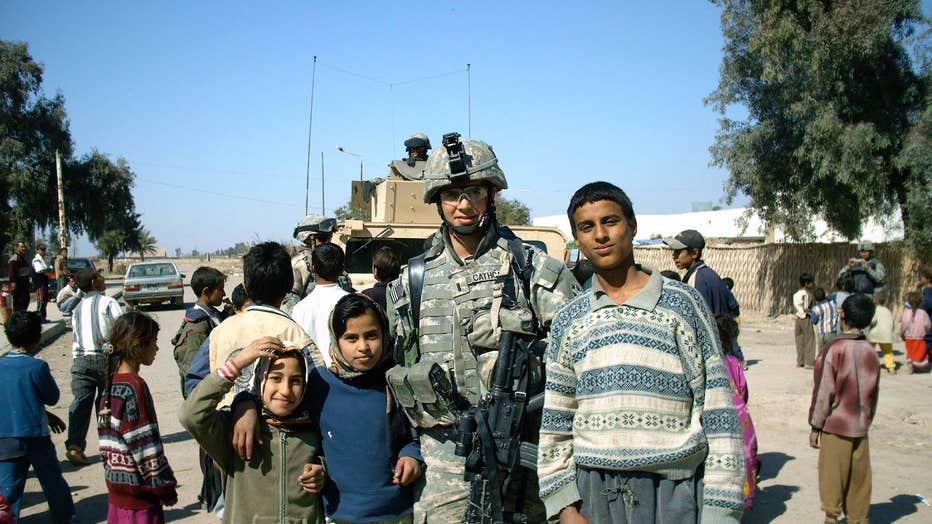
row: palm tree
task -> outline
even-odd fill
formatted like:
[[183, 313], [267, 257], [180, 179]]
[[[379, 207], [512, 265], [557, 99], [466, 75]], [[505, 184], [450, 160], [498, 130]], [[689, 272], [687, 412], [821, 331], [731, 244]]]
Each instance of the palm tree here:
[[146, 255], [156, 254], [157, 250], [157, 240], [145, 227], [141, 227], [136, 233], [137, 238], [135, 247], [141, 258], [144, 261]]

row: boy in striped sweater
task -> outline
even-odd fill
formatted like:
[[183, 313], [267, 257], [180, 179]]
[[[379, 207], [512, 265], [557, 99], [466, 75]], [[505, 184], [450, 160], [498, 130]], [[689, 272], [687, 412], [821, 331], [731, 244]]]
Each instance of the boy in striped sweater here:
[[546, 358], [546, 389], [538, 459], [541, 495], [549, 516], [559, 515], [560, 523], [696, 523], [739, 522], [743, 511], [744, 464], [741, 434], [714, 320], [702, 297], [690, 286], [663, 278], [655, 270], [635, 264], [632, 243], [638, 227], [630, 200], [622, 190], [604, 181], [585, 185], [571, 197], [568, 213], [575, 240], [596, 270], [591, 290], [566, 304], [555, 316]]

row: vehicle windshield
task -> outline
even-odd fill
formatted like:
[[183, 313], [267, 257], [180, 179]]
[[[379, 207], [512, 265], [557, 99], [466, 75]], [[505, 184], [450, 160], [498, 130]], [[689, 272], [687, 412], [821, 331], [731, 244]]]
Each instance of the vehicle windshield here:
[[82, 269], [91, 268], [94, 266], [89, 259], [83, 258], [69, 258], [67, 261], [67, 266], [69, 270], [78, 271]]
[[177, 273], [173, 265], [169, 263], [159, 263], [155, 264], [135, 265], [130, 268], [128, 276], [131, 277], [146, 277], [169, 276], [175, 276]]
[[[372, 259], [374, 255], [381, 247], [386, 246], [393, 248], [401, 255], [401, 265], [406, 265], [409, 259], [419, 255], [425, 251], [425, 240], [421, 239], [367, 238], [356, 238], [348, 241], [346, 248], [346, 273], [372, 273]], [[525, 242], [543, 252], [547, 252], [545, 243], [533, 240]], [[368, 242], [368, 245], [362, 246]]]

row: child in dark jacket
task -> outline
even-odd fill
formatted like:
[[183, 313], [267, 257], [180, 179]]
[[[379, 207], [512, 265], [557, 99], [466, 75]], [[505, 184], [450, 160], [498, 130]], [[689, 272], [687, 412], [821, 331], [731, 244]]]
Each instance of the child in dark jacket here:
[[347, 524], [377, 522], [412, 523], [413, 500], [412, 485], [421, 475], [423, 463], [418, 442], [407, 419], [388, 396], [385, 373], [392, 365], [387, 337], [387, 319], [381, 308], [369, 296], [351, 293], [338, 301], [330, 317], [331, 343], [329, 351], [333, 362], [330, 369], [319, 367], [312, 372], [310, 404], [313, 416], [319, 420], [327, 466], [328, 479], [323, 492], [326, 515], [337, 524]]
[[18, 518], [21, 500], [30, 464], [34, 470], [50, 508], [51, 517], [48, 521], [57, 523], [76, 521], [75, 509], [69, 487], [64, 479], [49, 432], [50, 427], [58, 434], [66, 428], [61, 419], [46, 411], [45, 406], [57, 404], [60, 393], [47, 363], [30, 355], [40, 344], [42, 319], [34, 312], [17, 311], [11, 315], [4, 327], [6, 335], [14, 349], [0, 358], [0, 397], [4, 404], [4, 413], [0, 420], [0, 499], [5, 499], [6, 509], [0, 509], [0, 516], [5, 512], [10, 522]]
[[99, 402], [98, 419], [99, 446], [104, 469], [109, 501], [108, 524], [161, 524], [165, 522], [162, 506], [172, 506], [177, 502], [176, 479], [164, 453], [152, 396], [146, 383], [138, 373], [142, 365], [151, 366], [158, 350], [157, 339], [159, 324], [151, 317], [135, 311], [121, 315], [112, 323], [108, 342], [101, 347], [107, 355], [108, 369], [106, 383]]

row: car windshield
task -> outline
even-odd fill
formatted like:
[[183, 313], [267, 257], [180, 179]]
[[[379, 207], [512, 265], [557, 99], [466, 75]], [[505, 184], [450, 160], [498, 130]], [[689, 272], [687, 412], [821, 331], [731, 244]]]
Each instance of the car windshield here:
[[146, 277], [169, 276], [176, 276], [177, 273], [173, 265], [169, 263], [159, 263], [157, 264], [134, 265], [130, 268], [128, 276], [131, 277]]
[[94, 267], [93, 266], [89, 259], [83, 258], [69, 258], [67, 261], [67, 266], [69, 270], [78, 271], [82, 269]]

